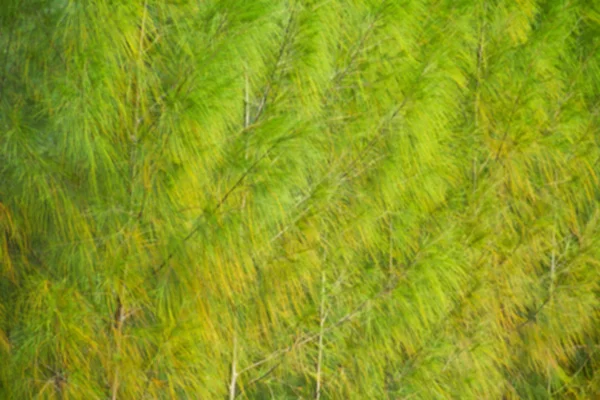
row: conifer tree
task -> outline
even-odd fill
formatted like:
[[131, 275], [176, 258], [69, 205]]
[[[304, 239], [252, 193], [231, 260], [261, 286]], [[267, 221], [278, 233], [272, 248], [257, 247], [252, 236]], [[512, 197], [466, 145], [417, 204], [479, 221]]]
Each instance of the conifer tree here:
[[588, 0], [85, 0], [2, 0], [0, 14], [0, 398], [13, 399], [517, 399], [594, 398], [600, 394], [600, 261], [600, 3]]

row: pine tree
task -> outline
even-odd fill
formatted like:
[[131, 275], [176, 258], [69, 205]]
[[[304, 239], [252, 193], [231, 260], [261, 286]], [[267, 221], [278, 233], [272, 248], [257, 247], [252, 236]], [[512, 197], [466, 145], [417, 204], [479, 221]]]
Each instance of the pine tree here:
[[600, 322], [600, 181], [600, 4], [587, 0], [135, 0], [4, 0], [0, 6], [0, 379], [0, 399], [218, 399], [222, 398], [407, 399], [594, 398], [600, 394]]

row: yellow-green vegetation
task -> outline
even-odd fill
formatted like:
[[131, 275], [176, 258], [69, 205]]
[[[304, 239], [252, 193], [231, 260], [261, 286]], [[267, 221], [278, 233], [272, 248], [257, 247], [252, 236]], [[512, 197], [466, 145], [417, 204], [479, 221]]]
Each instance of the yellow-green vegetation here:
[[600, 161], [600, 1], [584, 0], [2, 0], [0, 7], [0, 399], [590, 399], [600, 397]]

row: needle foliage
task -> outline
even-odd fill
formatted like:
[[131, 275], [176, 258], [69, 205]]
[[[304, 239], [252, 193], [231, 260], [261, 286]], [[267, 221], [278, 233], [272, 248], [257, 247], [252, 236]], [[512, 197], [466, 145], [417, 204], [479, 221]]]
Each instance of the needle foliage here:
[[526, 399], [590, 399], [600, 395], [600, 3], [588, 0], [2, 0], [0, 10], [0, 398], [5, 399]]

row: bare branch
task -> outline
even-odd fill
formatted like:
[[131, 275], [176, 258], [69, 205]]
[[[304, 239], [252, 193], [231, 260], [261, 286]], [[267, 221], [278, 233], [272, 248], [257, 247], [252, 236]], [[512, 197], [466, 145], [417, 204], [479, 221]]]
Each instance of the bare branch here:
[[231, 379], [229, 387], [229, 400], [234, 400], [236, 396], [236, 386], [238, 374], [237, 369], [237, 335], [234, 331], [233, 344], [233, 353], [231, 367]]

